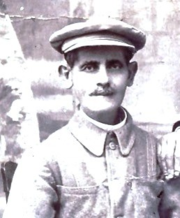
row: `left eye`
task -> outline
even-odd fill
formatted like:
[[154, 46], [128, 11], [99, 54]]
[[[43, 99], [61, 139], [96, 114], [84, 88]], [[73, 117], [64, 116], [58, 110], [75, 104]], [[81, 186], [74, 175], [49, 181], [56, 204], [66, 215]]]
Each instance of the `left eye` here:
[[121, 64], [117, 63], [113, 64], [109, 67], [112, 69], [121, 69], [122, 68]]
[[119, 61], [115, 61], [117, 60], [113, 61], [109, 61], [107, 64], [107, 68], [111, 70], [118, 70], [122, 68], [123, 66], [123, 64]]

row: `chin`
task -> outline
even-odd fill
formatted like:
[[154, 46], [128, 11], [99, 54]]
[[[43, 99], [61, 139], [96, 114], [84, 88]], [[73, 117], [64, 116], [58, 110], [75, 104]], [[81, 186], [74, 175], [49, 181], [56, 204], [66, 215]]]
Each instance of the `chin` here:
[[99, 103], [97, 104], [98, 103], [91, 105], [88, 107], [87, 108], [89, 109], [85, 109], [96, 113], [106, 112], [109, 112], [118, 110], [119, 106], [120, 105], [104, 104]]
[[107, 98], [109, 99], [102, 97], [96, 97], [94, 98], [89, 98], [82, 102], [81, 104], [81, 108], [84, 108], [84, 111], [89, 111], [96, 112], [98, 113], [107, 111], [108, 112], [115, 111], [120, 107], [120, 103], [119, 98], [117, 102], [117, 99], [113, 99]]

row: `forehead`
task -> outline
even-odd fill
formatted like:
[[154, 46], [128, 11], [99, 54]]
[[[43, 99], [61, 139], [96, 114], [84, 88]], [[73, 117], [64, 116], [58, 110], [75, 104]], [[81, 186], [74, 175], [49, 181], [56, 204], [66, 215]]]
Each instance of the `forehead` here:
[[77, 50], [77, 56], [79, 61], [83, 61], [88, 59], [96, 61], [103, 59], [104, 60], [112, 60], [116, 59], [118, 60], [125, 61], [125, 51], [122, 47], [114, 46], [92, 46], [90, 47], [84, 47]]

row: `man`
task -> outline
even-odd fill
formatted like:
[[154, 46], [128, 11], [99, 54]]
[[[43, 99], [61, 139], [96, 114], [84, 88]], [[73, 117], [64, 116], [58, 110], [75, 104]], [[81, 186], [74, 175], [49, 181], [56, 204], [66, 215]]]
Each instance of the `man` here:
[[115, 20], [109, 19], [101, 21], [90, 20], [85, 22], [70, 25], [53, 34], [50, 39], [51, 44], [55, 49], [63, 54], [69, 66], [66, 70], [65, 66], [59, 66], [59, 73], [64, 79], [64, 87], [72, 87], [74, 96], [79, 106], [67, 126], [51, 135], [30, 157], [26, 156], [16, 171], [8, 204], [3, 218], [17, 217], [22, 218], [53, 218], [57, 217], [70, 218], [106, 218], [121, 217], [130, 218], [134, 217], [149, 218], [159, 217], [158, 207], [163, 189], [163, 181], [158, 179], [163, 175], [157, 160], [157, 140], [151, 135], [135, 126], [131, 116], [126, 109], [121, 106], [127, 87], [132, 86], [137, 70], [137, 62], [129, 62], [134, 54], [144, 47], [146, 38], [143, 32], [125, 23]]

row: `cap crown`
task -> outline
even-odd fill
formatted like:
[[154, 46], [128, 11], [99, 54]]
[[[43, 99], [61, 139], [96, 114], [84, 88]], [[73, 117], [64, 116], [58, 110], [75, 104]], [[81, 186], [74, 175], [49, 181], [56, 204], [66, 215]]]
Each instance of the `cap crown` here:
[[[111, 39], [111, 44], [109, 45], [115, 45], [122, 46], [124, 45], [117, 45], [117, 41], [121, 42], [125, 42], [124, 46], [129, 46], [134, 47], [134, 52], [135, 52], [144, 47], [146, 40], [146, 35], [140, 30], [122, 21], [117, 20], [108, 18], [109, 19], [98, 20], [100, 19], [90, 19], [84, 22], [81, 22], [68, 25], [52, 34], [49, 40], [53, 48], [54, 48], [61, 53], [66, 53], [66, 52], [63, 48], [66, 43], [71, 41], [72, 39], [73, 41], [73, 46], [71, 50], [81, 47], [86, 46], [93, 46], [93, 42], [91, 39], [91, 44], [89, 45], [89, 41], [87, 40], [83, 43], [76, 42], [76, 38], [77, 39], [81, 37], [97, 35], [102, 36], [102, 37], [106, 35], [112, 36], [113, 35], [116, 39], [113, 44], [113, 39]], [[108, 45], [110, 40], [106, 39], [103, 44], [102, 43], [102, 38], [101, 41], [99, 39], [99, 45]], [[96, 45], [98, 44], [97, 39], [95, 44]], [[75, 48], [74, 44], [76, 44]]]

